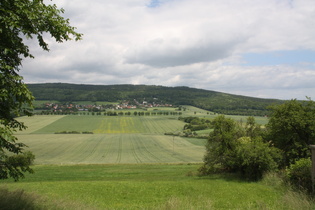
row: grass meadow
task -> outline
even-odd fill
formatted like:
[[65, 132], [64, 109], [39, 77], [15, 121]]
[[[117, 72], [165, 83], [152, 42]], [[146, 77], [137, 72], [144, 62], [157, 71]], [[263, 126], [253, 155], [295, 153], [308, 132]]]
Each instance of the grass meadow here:
[[39, 165], [34, 167], [36, 174], [28, 176], [19, 182], [8, 181], [0, 184], [11, 190], [22, 190], [32, 198], [35, 198], [32, 204], [32, 208], [38, 207], [44, 209], [281, 209], [283, 196], [283, 192], [262, 183], [252, 183], [242, 181], [232, 176], [221, 176], [215, 175], [207, 177], [199, 177], [194, 174], [200, 165], [188, 164], [120, 164], [90, 165]]
[[[213, 175], [205, 177], [198, 176], [198, 169], [202, 163], [205, 147], [205, 139], [184, 138], [164, 135], [164, 133], [180, 131], [184, 125], [176, 116], [112, 116], [84, 115], [80, 116], [72, 115], [38, 115], [31, 117], [23, 117], [19, 119], [28, 126], [28, 130], [16, 132], [18, 140], [30, 146], [26, 149], [32, 151], [36, 157], [34, 166], [35, 174], [26, 174], [26, 177], [18, 182], [11, 180], [0, 181], [0, 209], [125, 209], [296, 209], [296, 206], [311, 209], [312, 205], [294, 201], [295, 194], [288, 197], [284, 188], [262, 182], [248, 182], [242, 181], [234, 175]], [[204, 110], [189, 107], [182, 116], [195, 116], [211, 118], [216, 115], [210, 115]], [[92, 132], [95, 134], [54, 134], [63, 131]]]

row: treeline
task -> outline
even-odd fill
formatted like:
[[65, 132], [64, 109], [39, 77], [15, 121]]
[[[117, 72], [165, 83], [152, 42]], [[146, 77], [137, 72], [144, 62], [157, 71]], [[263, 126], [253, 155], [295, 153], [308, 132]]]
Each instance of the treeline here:
[[144, 111], [124, 112], [122, 111], [118, 112], [114, 111], [98, 112], [91, 112], [85, 111], [77, 112], [73, 112], [67, 111], [69, 112], [51, 111], [42, 111], [36, 114], [41, 115], [87, 115], [110, 116], [147, 116], [166, 115], [182, 115], [182, 112], [172, 112], [164, 111], [154, 112]]
[[93, 132], [89, 131], [85, 131], [81, 132], [77, 131], [62, 131], [60, 132], [55, 132], [55, 134], [95, 134]]
[[247, 115], [263, 116], [269, 113], [267, 109], [268, 106], [283, 103], [284, 101], [273, 99], [265, 99], [250, 97], [228, 94], [214, 91], [185, 87], [170, 87], [147, 85], [86, 85], [58, 83], [49, 83], [47, 84], [28, 84], [28, 87], [31, 91], [37, 100], [54, 100], [62, 102], [77, 101], [101, 101], [116, 102], [129, 100], [130, 101], [136, 100], [140, 102], [145, 101], [152, 104], [161, 103], [167, 103], [175, 105], [191, 105], [214, 112], [222, 114]]

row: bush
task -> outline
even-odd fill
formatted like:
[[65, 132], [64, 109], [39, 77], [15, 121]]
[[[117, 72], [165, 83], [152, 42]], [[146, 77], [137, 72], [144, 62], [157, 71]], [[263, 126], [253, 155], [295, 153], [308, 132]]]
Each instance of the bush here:
[[286, 170], [287, 178], [291, 185], [295, 188], [299, 190], [307, 191], [308, 193], [312, 192], [312, 184], [311, 167], [311, 163], [312, 165], [310, 158], [302, 158], [289, 166]]
[[82, 134], [95, 134], [93, 132], [87, 131], [83, 131]]
[[67, 131], [62, 131], [60, 132], [55, 132], [55, 134], [67, 134]]
[[68, 134], [80, 134], [80, 132], [76, 131], [69, 131]]
[[261, 179], [266, 172], [274, 171], [278, 169], [279, 164], [282, 159], [281, 153], [279, 149], [272, 147], [258, 139], [254, 141], [243, 143], [238, 146], [236, 150], [236, 157], [238, 161], [234, 162], [236, 163], [235, 168], [238, 168], [237, 171], [240, 172], [243, 177], [249, 180], [257, 180]]
[[60, 132], [55, 132], [55, 134], [82, 134], [78, 131], [62, 131]]

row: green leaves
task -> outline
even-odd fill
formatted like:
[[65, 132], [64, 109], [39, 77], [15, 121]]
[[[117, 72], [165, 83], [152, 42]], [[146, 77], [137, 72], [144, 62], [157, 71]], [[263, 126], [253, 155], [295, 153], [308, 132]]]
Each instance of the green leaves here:
[[[26, 128], [24, 124], [14, 119], [21, 115], [31, 116], [33, 96], [26, 86], [23, 82], [23, 78], [18, 74], [23, 58], [29, 57], [34, 58], [29, 51], [29, 47], [24, 42], [25, 38], [31, 39], [36, 36], [39, 45], [42, 49], [48, 51], [49, 49], [47, 42], [43, 38], [46, 33], [50, 34], [58, 43], [72, 39], [81, 40], [82, 34], [76, 32], [74, 27], [70, 26], [69, 20], [62, 17], [63, 9], [58, 9], [56, 5], [45, 5], [42, 0], [1, 0], [0, 15], [0, 178], [7, 178], [10, 176], [17, 180], [23, 176], [23, 172], [33, 172], [29, 167], [34, 157], [31, 153], [20, 154], [25, 145], [21, 143], [16, 143], [17, 139], [12, 133], [17, 129], [21, 130]], [[11, 153], [19, 155], [12, 155]]]
[[26, 153], [10, 156], [8, 156], [0, 152], [0, 179], [6, 179], [10, 177], [12, 177], [17, 182], [20, 178], [24, 178], [24, 174], [25, 172], [34, 173], [34, 172], [30, 167], [34, 161], [35, 157], [31, 152], [24, 152]]
[[275, 146], [284, 151], [285, 159], [285, 164], [288, 165], [293, 162], [301, 158], [305, 158], [310, 156], [310, 153], [308, 147], [311, 144], [315, 144], [315, 102], [310, 100], [304, 101], [291, 100], [281, 105], [272, 107], [273, 112], [270, 119], [268, 125], [267, 123], [268, 133], [267, 138], [272, 141]]
[[199, 170], [203, 173], [207, 173], [224, 171], [229, 172], [236, 172], [241, 174], [245, 178], [251, 180], [259, 180], [265, 172], [269, 171], [276, 170], [282, 160], [281, 151], [275, 147], [271, 147], [268, 143], [264, 143], [262, 137], [261, 138], [262, 132], [260, 127], [252, 116], [248, 118], [245, 128], [241, 127], [233, 120], [229, 118], [225, 118], [224, 116], [219, 116], [213, 120], [214, 131], [210, 133], [207, 145], [206, 146], [206, 154], [204, 158], [204, 166]]

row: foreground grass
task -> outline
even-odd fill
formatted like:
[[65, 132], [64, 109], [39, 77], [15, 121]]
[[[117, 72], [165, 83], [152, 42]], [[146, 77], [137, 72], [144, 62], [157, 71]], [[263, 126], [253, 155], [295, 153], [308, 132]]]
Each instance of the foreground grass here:
[[[207, 177], [198, 177], [195, 174], [199, 165], [147, 165], [137, 164], [135, 165], [83, 165], [61, 166], [54, 165], [48, 166], [34, 166], [36, 173], [32, 175], [28, 175], [24, 180], [16, 183], [12, 181], [1, 181], [0, 185], [11, 190], [20, 190], [15, 192], [22, 194], [21, 191], [28, 195], [33, 202], [32, 210], [38, 207], [44, 209], [281, 209], [284, 192], [274, 187], [259, 183], [244, 182], [233, 176], [224, 176], [214, 175]], [[0, 202], [6, 200], [0, 197]]]

